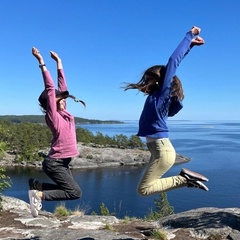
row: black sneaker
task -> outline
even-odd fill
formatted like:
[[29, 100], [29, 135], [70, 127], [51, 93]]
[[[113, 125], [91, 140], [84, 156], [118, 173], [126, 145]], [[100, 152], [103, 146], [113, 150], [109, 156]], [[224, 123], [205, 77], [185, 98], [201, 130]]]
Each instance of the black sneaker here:
[[192, 188], [197, 188], [201, 189], [205, 191], [206, 191], [210, 190], [206, 187], [208, 186], [205, 186], [202, 182], [198, 181], [188, 181], [187, 186], [187, 187]]
[[38, 186], [39, 186], [40, 182], [38, 180], [31, 178], [30, 178], [28, 182], [29, 186], [29, 189], [32, 190], [40, 190]]
[[183, 169], [181, 170], [180, 175], [184, 177], [189, 181], [203, 181], [207, 182], [208, 180], [209, 179], [204, 176], [198, 173], [197, 173], [185, 168], [181, 168]]

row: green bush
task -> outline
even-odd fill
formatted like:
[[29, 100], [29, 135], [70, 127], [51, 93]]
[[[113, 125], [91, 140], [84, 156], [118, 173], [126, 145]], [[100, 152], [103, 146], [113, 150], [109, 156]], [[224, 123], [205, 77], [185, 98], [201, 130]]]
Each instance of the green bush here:
[[104, 204], [103, 202], [100, 206], [100, 215], [105, 216], [109, 216], [110, 214], [109, 210], [108, 209]]
[[153, 239], [160, 240], [167, 240], [167, 236], [165, 232], [164, 231], [159, 229], [160, 230], [155, 230], [157, 229], [153, 230], [151, 233], [151, 236], [155, 238]]
[[11, 185], [11, 181], [10, 177], [6, 176], [5, 173], [5, 169], [2, 167], [0, 167], [0, 195], [4, 189], [10, 187]]
[[0, 210], [2, 209], [1, 198], [1, 197], [3, 190], [9, 187], [11, 187], [11, 179], [7, 176], [5, 174], [5, 169], [2, 167], [0, 167]]
[[59, 216], [63, 217], [71, 215], [71, 211], [68, 210], [65, 206], [65, 204], [61, 203], [55, 208], [54, 213], [56, 216], [61, 217]]
[[156, 220], [160, 218], [174, 214], [174, 208], [171, 206], [170, 205], [167, 198], [167, 194], [164, 192], [159, 194], [159, 198], [158, 199], [154, 199], [154, 203], [156, 207], [156, 209], [154, 212], [151, 208], [149, 211], [149, 212], [145, 218], [151, 220]]
[[9, 145], [5, 142], [0, 142], [0, 158], [3, 158], [5, 154], [6, 149], [7, 151], [8, 146]]

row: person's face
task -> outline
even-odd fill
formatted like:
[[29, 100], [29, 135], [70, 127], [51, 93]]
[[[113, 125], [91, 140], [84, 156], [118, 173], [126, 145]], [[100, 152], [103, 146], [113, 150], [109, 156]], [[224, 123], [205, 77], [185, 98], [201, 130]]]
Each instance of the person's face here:
[[57, 103], [57, 108], [59, 111], [63, 111], [65, 108], [65, 101], [67, 100], [63, 99], [57, 99], [59, 98], [56, 99]]

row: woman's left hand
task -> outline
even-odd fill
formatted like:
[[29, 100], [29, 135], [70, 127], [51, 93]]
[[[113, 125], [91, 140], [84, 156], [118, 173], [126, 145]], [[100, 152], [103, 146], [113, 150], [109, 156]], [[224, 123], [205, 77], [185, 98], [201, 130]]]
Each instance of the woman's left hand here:
[[204, 39], [199, 36], [194, 39], [192, 39], [191, 44], [193, 46], [199, 46], [204, 44], [205, 43]]

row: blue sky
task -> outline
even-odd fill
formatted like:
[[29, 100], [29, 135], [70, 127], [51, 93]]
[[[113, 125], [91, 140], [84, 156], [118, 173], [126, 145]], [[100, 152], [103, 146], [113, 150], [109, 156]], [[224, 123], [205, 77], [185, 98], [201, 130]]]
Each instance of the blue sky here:
[[240, 64], [239, 24], [240, 20], [240, 1], [236, 0], [225, 1], [221, 0], [202, 1], [176, 0], [46, 0], [39, 1], [29, 0], [1, 0], [0, 15], [1, 28], [0, 49], [0, 100], [1, 104], [0, 115], [12, 115], [42, 114], [37, 101], [39, 95], [43, 88], [43, 82], [37, 62], [31, 54], [31, 49], [34, 45], [39, 49], [55, 81], [56, 78], [56, 66], [49, 53], [50, 50], [56, 51], [62, 59], [69, 90], [72, 94], [86, 102], [87, 108], [69, 99], [68, 104], [68, 109], [74, 116], [91, 119], [110, 120], [138, 120], [146, 97], [135, 90], [124, 91], [120, 88], [123, 82], [137, 82], [146, 68], [156, 64], [166, 64], [170, 55], [189, 29], [194, 25], [202, 29], [200, 36], [204, 38], [206, 42], [203, 46], [194, 48], [179, 66], [177, 74], [182, 81], [185, 93], [184, 108], [174, 119], [179, 120], [240, 120], [239, 96], [240, 82], [239, 76]]

